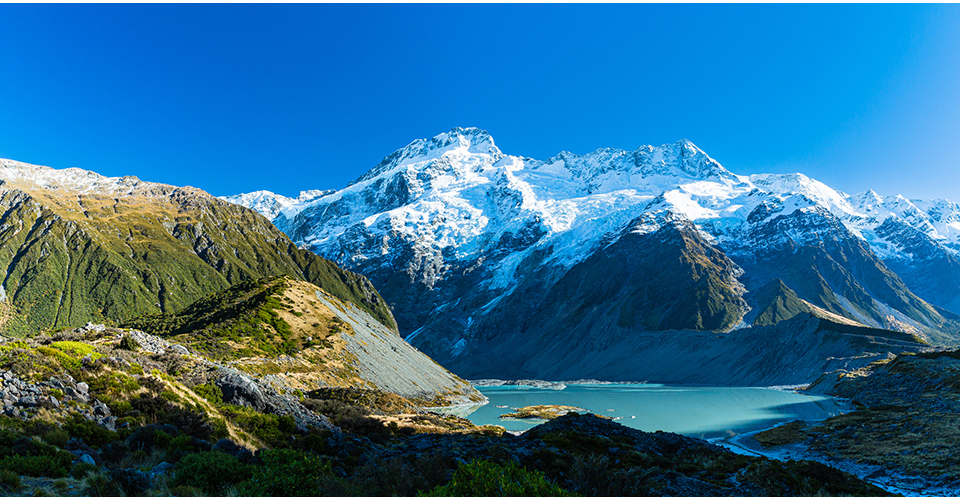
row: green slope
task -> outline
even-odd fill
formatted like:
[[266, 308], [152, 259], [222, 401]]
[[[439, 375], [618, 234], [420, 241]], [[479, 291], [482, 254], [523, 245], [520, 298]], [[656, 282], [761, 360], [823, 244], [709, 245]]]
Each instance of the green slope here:
[[72, 192], [68, 189], [44, 189], [21, 182], [0, 186], [0, 278], [7, 297], [0, 306], [0, 332], [21, 337], [38, 331], [98, 322], [120, 321], [143, 314], [178, 311], [198, 299], [237, 283], [266, 276], [287, 275], [314, 283], [340, 298], [354, 303], [386, 325], [395, 327], [392, 315], [372, 285], [361, 275], [344, 271], [331, 262], [299, 248], [258, 213], [227, 203], [197, 189], [143, 183], [126, 195]]

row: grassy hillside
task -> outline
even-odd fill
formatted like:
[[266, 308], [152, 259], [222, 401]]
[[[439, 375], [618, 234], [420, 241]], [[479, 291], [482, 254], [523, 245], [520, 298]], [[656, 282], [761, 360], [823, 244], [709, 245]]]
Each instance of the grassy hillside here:
[[444, 405], [447, 399], [480, 400], [481, 396], [467, 383], [444, 369], [385, 328], [374, 325], [374, 320], [364, 312], [349, 313], [347, 306], [313, 284], [285, 277], [250, 280], [204, 298], [177, 313], [147, 315], [125, 322], [123, 326], [160, 336], [214, 361], [230, 363], [233, 367], [258, 376], [270, 376], [292, 388], [305, 391], [321, 387], [357, 387], [392, 391], [427, 405]]
[[144, 183], [125, 196], [46, 189], [9, 183], [0, 188], [0, 277], [6, 296], [0, 309], [0, 327], [7, 335], [22, 336], [44, 330], [85, 324], [121, 321], [144, 314], [174, 312], [207, 295], [237, 283], [266, 276], [287, 275], [311, 282], [367, 311], [385, 325], [395, 327], [391, 313], [372, 285], [362, 276], [342, 270], [331, 262], [298, 248], [263, 217], [252, 211], [217, 199], [199, 190]]

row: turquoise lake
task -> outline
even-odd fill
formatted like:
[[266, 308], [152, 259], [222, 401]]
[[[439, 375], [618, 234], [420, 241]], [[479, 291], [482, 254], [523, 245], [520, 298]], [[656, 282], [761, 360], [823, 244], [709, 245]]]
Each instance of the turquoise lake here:
[[500, 425], [511, 431], [525, 430], [544, 422], [532, 420], [500, 419], [500, 415], [524, 406], [547, 404], [568, 405], [583, 408], [592, 413], [613, 417], [620, 424], [646, 431], [662, 430], [706, 439], [731, 436], [745, 432], [767, 428], [781, 422], [796, 420], [819, 420], [842, 413], [842, 409], [833, 398], [803, 395], [790, 391], [765, 388], [672, 386], [653, 384], [586, 384], [568, 386], [561, 390], [519, 386], [477, 387], [491, 401], [466, 416], [474, 423]]

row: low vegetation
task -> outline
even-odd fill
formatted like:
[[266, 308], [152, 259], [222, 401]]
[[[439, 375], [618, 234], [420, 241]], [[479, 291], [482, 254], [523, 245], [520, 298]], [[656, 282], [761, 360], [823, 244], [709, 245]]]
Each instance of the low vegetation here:
[[586, 410], [574, 406], [558, 405], [533, 405], [520, 408], [513, 412], [500, 415], [500, 418], [533, 419], [551, 420], [560, 416], [573, 412], [585, 412]]

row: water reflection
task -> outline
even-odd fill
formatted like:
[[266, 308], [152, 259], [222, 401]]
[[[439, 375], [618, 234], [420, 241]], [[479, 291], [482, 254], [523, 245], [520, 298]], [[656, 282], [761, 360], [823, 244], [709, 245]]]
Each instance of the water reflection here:
[[627, 385], [569, 385], [562, 391], [513, 386], [503, 387], [479, 387], [480, 391], [489, 398], [490, 403], [478, 408], [467, 416], [473, 423], [502, 425], [509, 430], [525, 430], [543, 422], [535, 421], [499, 419], [499, 415], [509, 412], [511, 408], [542, 404], [570, 405], [584, 408], [594, 413], [615, 418], [618, 423], [646, 431], [664, 430], [702, 438], [728, 436], [772, 426], [779, 422], [795, 420], [819, 420], [841, 413], [834, 399], [766, 388], [666, 386], [657, 384], [631, 384]]

